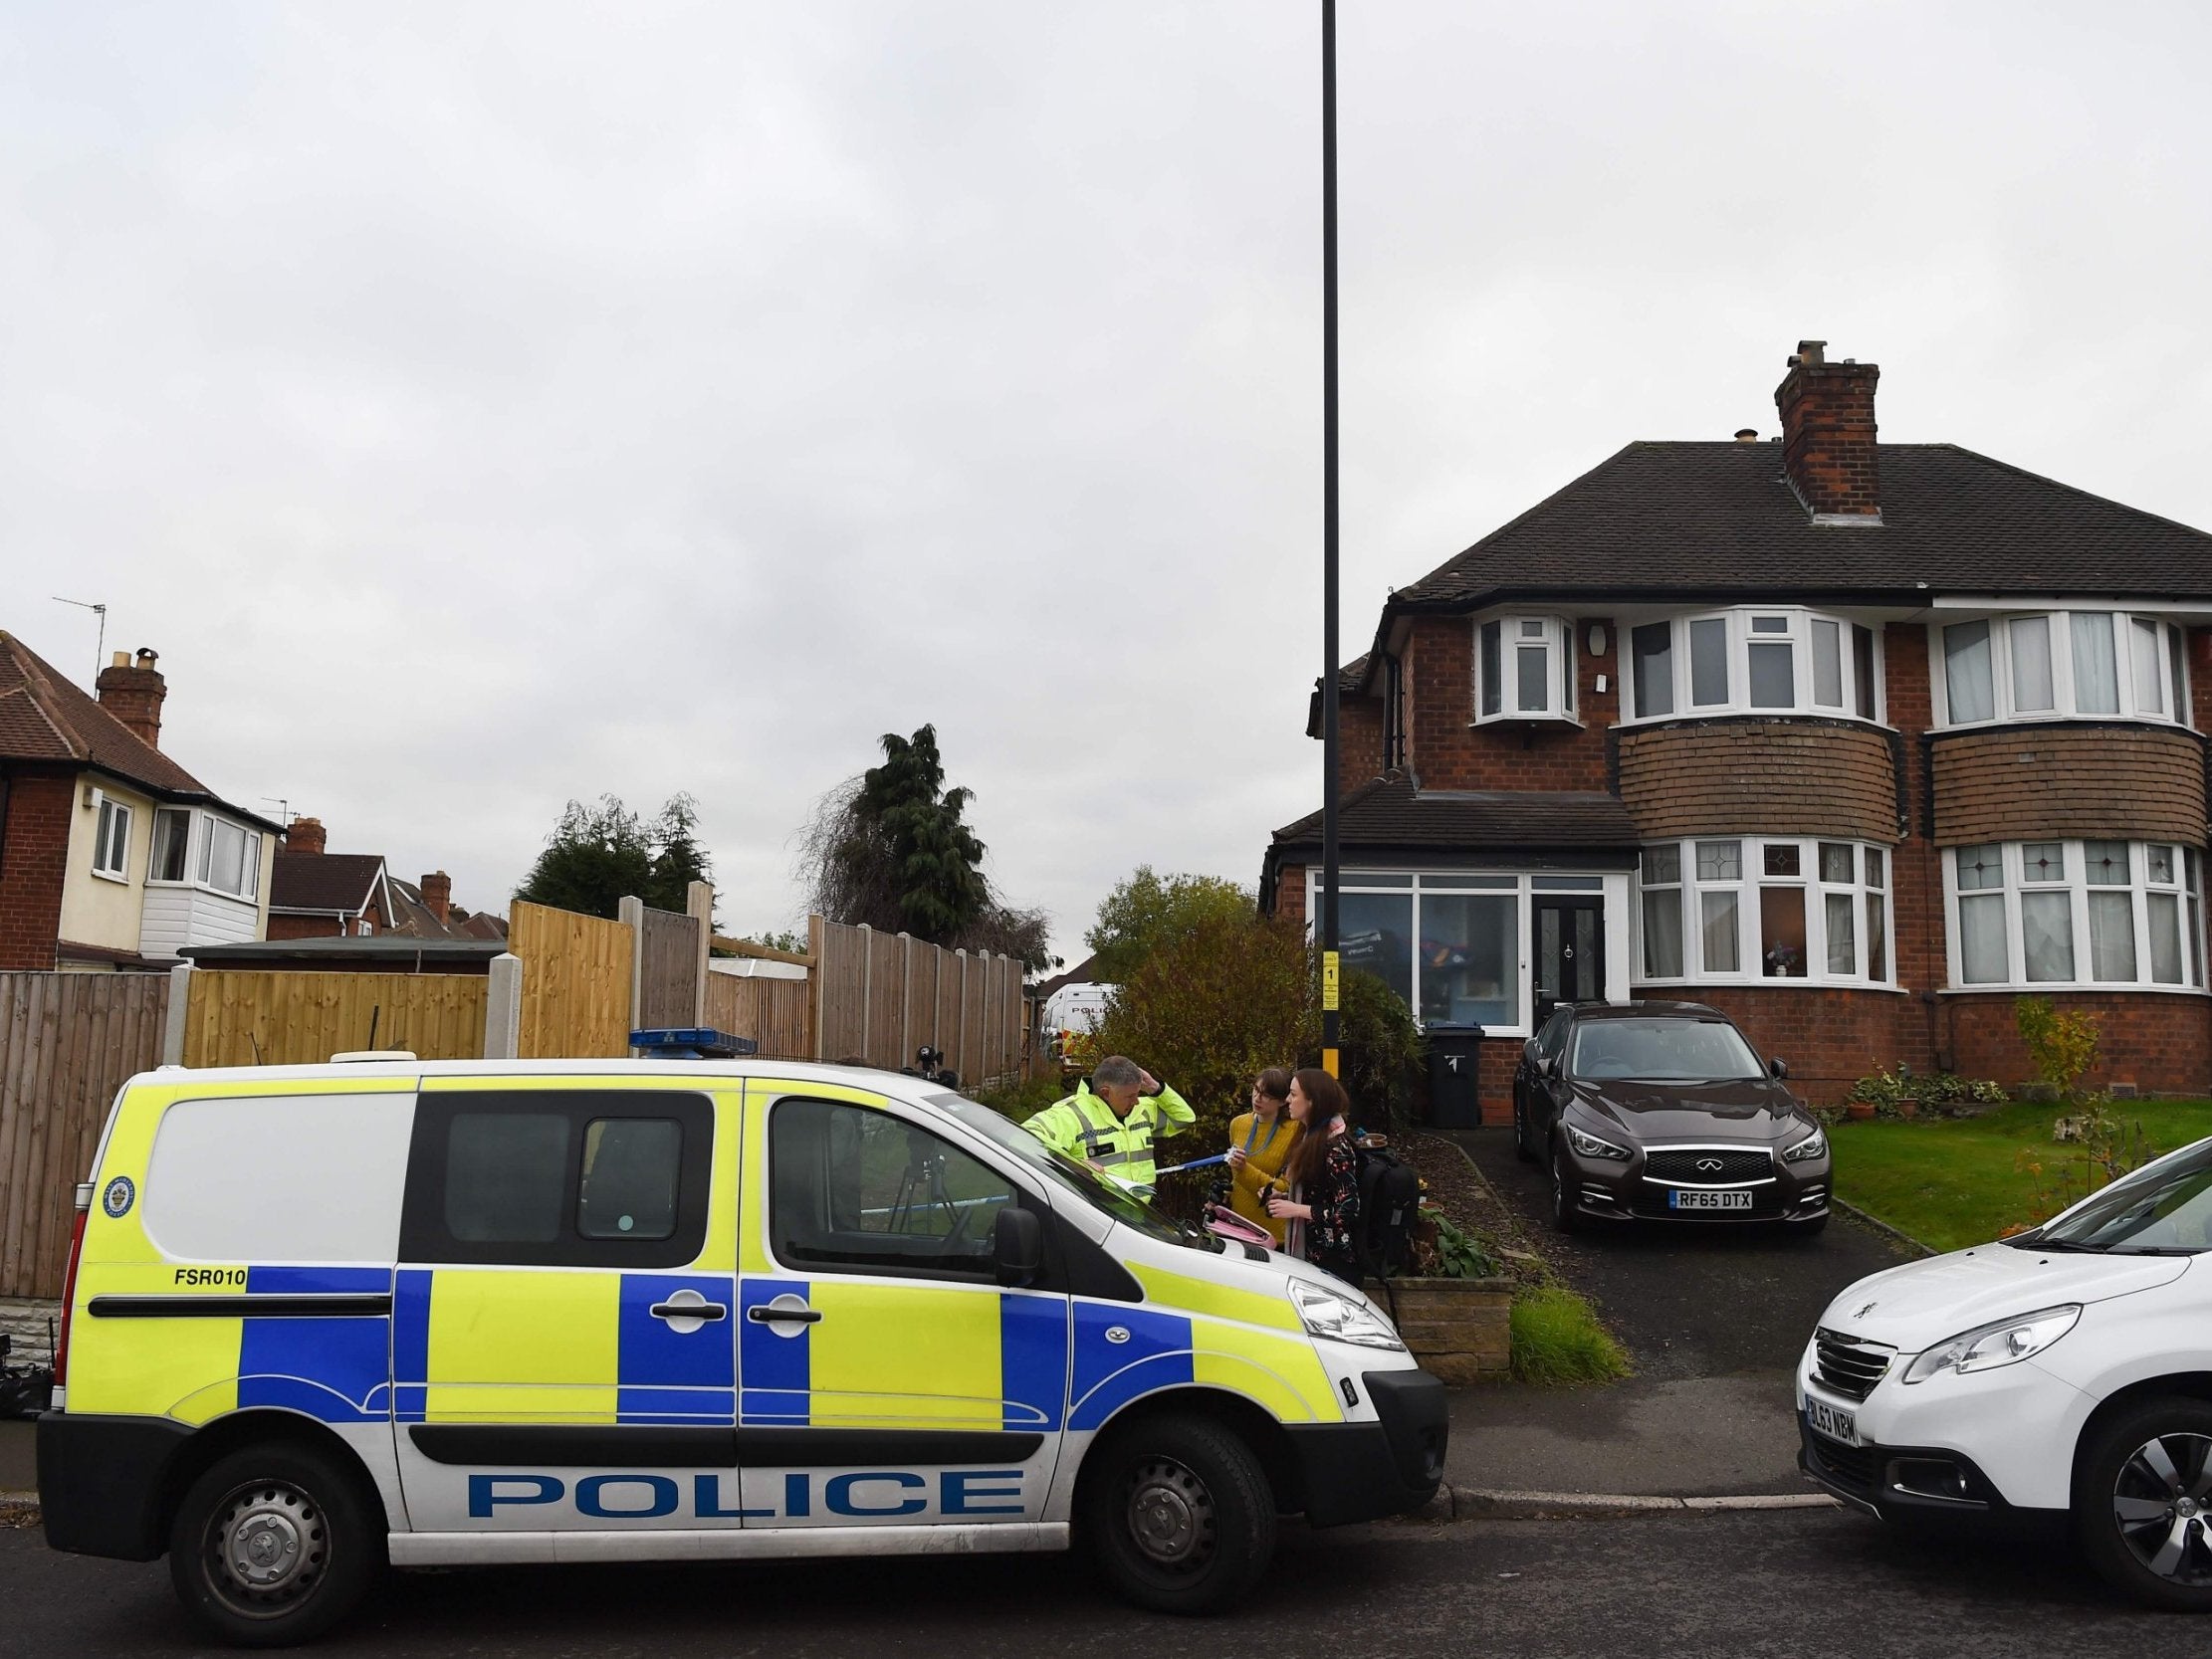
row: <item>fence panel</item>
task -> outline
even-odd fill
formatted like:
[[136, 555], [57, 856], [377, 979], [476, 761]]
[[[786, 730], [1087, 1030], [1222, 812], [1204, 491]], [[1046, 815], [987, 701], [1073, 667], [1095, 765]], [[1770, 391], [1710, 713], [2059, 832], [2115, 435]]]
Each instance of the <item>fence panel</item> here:
[[864, 1057], [870, 1064], [895, 1068], [911, 1064], [916, 1050], [925, 1045], [939, 1049], [965, 1082], [979, 1082], [1017, 1070], [1022, 1060], [1021, 970], [1016, 960], [996, 953], [953, 951], [905, 936], [815, 920], [811, 935], [820, 941], [812, 971], [818, 984], [820, 1019], [814, 1055], [827, 1060]]
[[911, 941], [907, 935], [873, 933], [868, 939], [868, 1011], [865, 1054], [873, 1065], [895, 1069], [910, 1063], [911, 1055], [905, 1051], [905, 985]]
[[813, 1059], [808, 1028], [808, 1013], [812, 991], [809, 980], [709, 974], [707, 989], [707, 1024], [716, 1029], [756, 1039], [765, 1058]]
[[183, 1060], [195, 1067], [324, 1063], [336, 1053], [369, 1048], [405, 1049], [424, 1059], [481, 1059], [488, 980], [481, 975], [223, 970], [201, 969], [190, 974]]
[[643, 913], [643, 934], [640, 942], [639, 985], [639, 1024], [646, 1028], [689, 1027], [696, 1017], [695, 997], [699, 958], [699, 921], [689, 916], [647, 908]]
[[632, 930], [624, 924], [518, 901], [511, 910], [509, 947], [523, 962], [523, 1002], [519, 1050], [523, 1058], [618, 1058], [628, 1055]]
[[859, 927], [825, 923], [822, 930], [822, 956], [811, 971], [820, 978], [820, 1030], [817, 1036], [817, 1057], [833, 1061], [864, 1057], [867, 1039], [864, 1005], [868, 988], [866, 978], [870, 931]]
[[113, 1095], [130, 1075], [157, 1066], [169, 983], [163, 975], [0, 972], [0, 1297], [59, 1299], [72, 1227], [74, 1186], [86, 1177]]

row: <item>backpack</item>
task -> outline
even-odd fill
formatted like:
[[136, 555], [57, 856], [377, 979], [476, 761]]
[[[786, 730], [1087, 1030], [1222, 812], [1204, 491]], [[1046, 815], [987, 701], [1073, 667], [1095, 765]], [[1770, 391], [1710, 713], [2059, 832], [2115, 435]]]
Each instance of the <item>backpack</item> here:
[[1391, 1149], [1356, 1145], [1357, 1179], [1361, 1203], [1359, 1224], [1360, 1264], [1364, 1274], [1383, 1281], [1406, 1266], [1412, 1229], [1417, 1218], [1421, 1192], [1420, 1174]]

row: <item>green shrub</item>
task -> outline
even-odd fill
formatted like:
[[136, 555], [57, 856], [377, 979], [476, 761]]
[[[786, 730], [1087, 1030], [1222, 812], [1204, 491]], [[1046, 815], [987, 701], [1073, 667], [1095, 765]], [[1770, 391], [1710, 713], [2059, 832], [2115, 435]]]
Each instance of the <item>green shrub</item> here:
[[1605, 1330], [1588, 1301], [1563, 1287], [1552, 1285], [1527, 1290], [1517, 1295], [1511, 1310], [1511, 1373], [1516, 1380], [1544, 1384], [1614, 1381], [1632, 1374], [1628, 1358], [1618, 1342]]
[[[1380, 976], [1354, 968], [1342, 974], [1340, 1001], [1343, 1080], [1356, 1108], [1359, 1121], [1374, 1129], [1410, 1121], [1414, 1077], [1424, 1050], [1422, 1035], [1405, 1001]], [[1319, 1064], [1318, 1021], [1308, 1063]]]
[[1483, 1238], [1462, 1229], [1438, 1207], [1424, 1200], [1420, 1214], [1428, 1229], [1416, 1228], [1412, 1269], [1417, 1276], [1446, 1278], [1488, 1278], [1498, 1276], [1502, 1265]]
[[2041, 1079], [2053, 1087], [2062, 1101], [2071, 1102], [2078, 1098], [2081, 1078], [2098, 1065], [2100, 1042], [2100, 1019], [2092, 1013], [2058, 1010], [2048, 997], [2020, 997], [2015, 1000], [2016, 1025]]
[[1989, 1080], [1972, 1080], [1944, 1072], [1915, 1076], [1901, 1060], [1893, 1070], [1882, 1070], [1857, 1080], [1849, 1093], [1849, 1100], [1873, 1102], [1881, 1116], [1897, 1116], [1903, 1102], [1910, 1101], [1933, 1113], [1955, 1115], [1958, 1108], [1968, 1103], [2002, 1105], [2009, 1099], [2001, 1085]]
[[1073, 1090], [1072, 1080], [1063, 1080], [1055, 1067], [1040, 1071], [1026, 1081], [1008, 1082], [981, 1088], [973, 1092], [973, 1098], [1016, 1123], [1021, 1123], [1053, 1104]]

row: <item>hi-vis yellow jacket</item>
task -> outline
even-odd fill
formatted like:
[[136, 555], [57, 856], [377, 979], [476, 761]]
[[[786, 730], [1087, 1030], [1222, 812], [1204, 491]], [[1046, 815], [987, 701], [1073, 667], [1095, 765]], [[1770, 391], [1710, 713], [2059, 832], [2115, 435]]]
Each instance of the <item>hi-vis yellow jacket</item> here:
[[1104, 1099], [1091, 1093], [1087, 1080], [1078, 1083], [1077, 1092], [1028, 1119], [1023, 1128], [1048, 1145], [1072, 1157], [1098, 1165], [1105, 1176], [1148, 1193], [1158, 1178], [1153, 1142], [1178, 1133], [1196, 1121], [1194, 1109], [1171, 1087], [1163, 1086], [1157, 1095], [1140, 1098], [1126, 1119], [1118, 1117]]

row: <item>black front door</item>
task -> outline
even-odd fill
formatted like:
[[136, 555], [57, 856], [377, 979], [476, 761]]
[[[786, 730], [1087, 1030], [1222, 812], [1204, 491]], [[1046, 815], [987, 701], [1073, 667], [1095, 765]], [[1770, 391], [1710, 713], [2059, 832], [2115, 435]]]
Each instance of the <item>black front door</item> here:
[[1534, 992], [1538, 1022], [1547, 1015], [1551, 1006], [1560, 1001], [1593, 1002], [1604, 1000], [1605, 986], [1603, 899], [1598, 896], [1564, 896], [1536, 894], [1533, 903], [1535, 950]]

